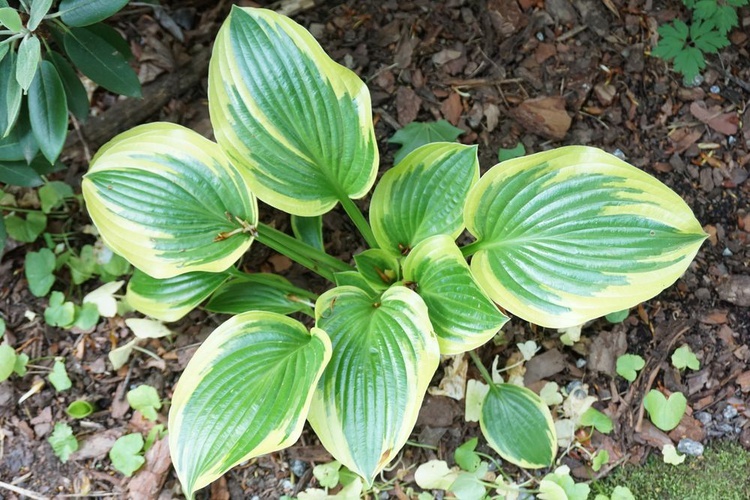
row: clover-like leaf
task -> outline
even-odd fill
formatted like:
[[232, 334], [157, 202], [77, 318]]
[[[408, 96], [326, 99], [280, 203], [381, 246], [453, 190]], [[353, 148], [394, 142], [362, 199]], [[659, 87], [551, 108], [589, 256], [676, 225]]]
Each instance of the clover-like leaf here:
[[493, 337], [508, 319], [496, 306], [476, 282], [463, 256], [451, 237], [446, 235], [439, 235], [428, 238], [416, 246], [404, 261], [403, 268], [405, 282], [415, 284], [417, 292], [427, 304], [430, 320], [437, 335], [442, 354], [456, 354], [473, 349], [483, 344]]
[[59, 392], [67, 390], [72, 387], [72, 382], [68, 376], [64, 361], [59, 358], [54, 361], [52, 370], [48, 376], [50, 383], [54, 386], [55, 390]]
[[695, 354], [690, 349], [689, 345], [684, 345], [673, 352], [671, 359], [673, 366], [679, 370], [682, 370], [689, 367], [692, 370], [698, 370], [700, 367], [700, 363]]
[[565, 328], [635, 305], [657, 294], [680, 277], [694, 257], [706, 236], [687, 204], [674, 192], [651, 176], [599, 149], [583, 146], [570, 146], [504, 162], [486, 173], [470, 192], [464, 212], [467, 228], [477, 239], [464, 253], [473, 253], [471, 267], [475, 277], [492, 299], [523, 319], [548, 327]]
[[55, 254], [49, 249], [43, 248], [36, 252], [27, 252], [25, 259], [24, 270], [29, 286], [29, 290], [37, 297], [45, 297], [49, 292], [56, 279], [53, 273], [55, 269]]
[[419, 295], [404, 286], [393, 286], [375, 299], [359, 288], [343, 286], [328, 291], [317, 300], [315, 312], [317, 326], [325, 330], [332, 339], [333, 356], [320, 381], [314, 395], [308, 419], [323, 445], [337, 460], [371, 484], [376, 474], [396, 456], [408, 438], [415, 423], [427, 387], [438, 365], [439, 355], [438, 343], [430, 323], [426, 305]]
[[157, 412], [162, 406], [161, 400], [155, 388], [149, 385], [143, 384], [129, 391], [126, 396], [129, 405], [134, 409], [141, 412], [141, 414], [149, 420], [153, 421], [157, 420], [158, 416]]
[[376, 240], [382, 248], [396, 255], [406, 254], [420, 242], [433, 235], [451, 235], [454, 239], [464, 230], [463, 205], [469, 191], [479, 178], [479, 167], [476, 147], [450, 143], [434, 143], [423, 146], [412, 152], [399, 164], [385, 173], [374, 191], [370, 206], [370, 219]]
[[7, 344], [0, 344], [0, 382], [4, 381], [9, 378], [14, 371], [17, 356], [13, 347]]
[[616, 370], [619, 375], [632, 383], [637, 378], [637, 372], [641, 370], [645, 365], [645, 361], [641, 356], [632, 354], [625, 354], [618, 357], [616, 363]]
[[687, 404], [687, 400], [683, 394], [679, 392], [672, 393], [668, 399], [658, 390], [652, 389], [645, 397], [643, 403], [653, 424], [661, 430], [668, 432], [677, 427], [685, 412]]
[[72, 429], [67, 423], [59, 422], [55, 424], [53, 432], [47, 440], [50, 444], [56, 456], [64, 463], [66, 462], [71, 454], [78, 449], [79, 445], [77, 440], [73, 434]]
[[478, 469], [481, 462], [481, 457], [476, 454], [475, 450], [478, 443], [478, 438], [474, 437], [456, 448], [454, 455], [455, 460], [457, 465], [463, 469], [464, 471], [473, 472]]
[[119, 437], [113, 445], [109, 453], [109, 457], [115, 469], [129, 477], [145, 463], [145, 460], [141, 453], [144, 446], [144, 441], [143, 436], [139, 433], [132, 433]]
[[275, 207], [295, 215], [314, 216], [328, 211], [344, 198], [360, 198], [368, 192], [375, 180], [378, 162], [369, 93], [364, 83], [351, 71], [333, 61], [307, 31], [289, 18], [268, 10], [234, 7], [217, 35], [209, 71], [209, 109], [217, 140], [232, 161], [247, 174], [254, 193], [262, 200]]
[[548, 467], [554, 460], [557, 450], [557, 436], [549, 409], [539, 396], [527, 388], [505, 383], [492, 385], [483, 403], [480, 424], [482, 432], [489, 444], [504, 459], [521, 467], [528, 468], [537, 468]]
[[198, 349], [181, 376], [175, 390], [169, 415], [170, 454], [187, 498], [194, 498], [195, 491], [207, 485], [236, 465], [250, 458], [282, 449], [292, 444], [301, 434], [314, 389], [331, 354], [331, 344], [325, 332], [314, 327], [311, 333], [299, 322], [278, 314], [262, 312], [248, 312], [234, 317], [217, 328]]
[[582, 414], [578, 422], [582, 426], [592, 426], [598, 431], [604, 434], [610, 433], [613, 429], [613, 422], [607, 415], [596, 409], [590, 407]]
[[194, 271], [218, 272], [227, 269], [248, 249], [254, 238], [254, 227], [257, 223], [257, 205], [253, 194], [248, 191], [244, 178], [229, 161], [217, 145], [185, 127], [166, 123], [153, 123], [139, 126], [116, 137], [99, 150], [83, 180], [82, 189], [89, 213], [108, 247], [123, 256], [142, 271], [155, 278], [164, 279]]

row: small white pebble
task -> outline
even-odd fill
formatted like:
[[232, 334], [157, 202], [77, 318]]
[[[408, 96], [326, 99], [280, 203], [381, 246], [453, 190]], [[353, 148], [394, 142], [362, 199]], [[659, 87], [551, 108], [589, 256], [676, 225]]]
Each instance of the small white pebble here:
[[626, 156], [623, 151], [618, 148], [613, 152], [613, 155], [622, 160], [626, 160]]
[[718, 94], [720, 92], [720, 88], [718, 85], [714, 85], [710, 87], [709, 91], [714, 94]]
[[544, 41], [545, 38], [543, 33], [541, 32], [537, 32], [536, 34], [536, 38], [540, 41]]

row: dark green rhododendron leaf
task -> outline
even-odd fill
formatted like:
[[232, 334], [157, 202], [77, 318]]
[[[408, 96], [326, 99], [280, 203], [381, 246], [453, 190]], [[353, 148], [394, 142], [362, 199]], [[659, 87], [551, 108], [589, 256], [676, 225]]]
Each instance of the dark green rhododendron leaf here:
[[289, 314], [300, 311], [312, 314], [309, 300], [316, 298], [314, 294], [296, 287], [283, 277], [273, 274], [257, 273], [241, 277], [233, 278], [219, 287], [211, 297], [205, 308], [209, 311], [230, 314], [237, 314], [253, 310], [272, 312], [280, 314]]
[[369, 93], [364, 83], [350, 70], [334, 62], [305, 29], [288, 18], [268, 10], [234, 8], [217, 36], [209, 71], [209, 109], [217, 140], [233, 162], [248, 173], [252, 189], [260, 199], [275, 207], [292, 214], [308, 216], [320, 215], [332, 209], [340, 199], [364, 197], [374, 183], [378, 162]]
[[397, 151], [394, 157], [394, 164], [399, 164], [409, 153], [422, 146], [430, 143], [441, 142], [453, 142], [464, 132], [462, 129], [455, 127], [445, 120], [439, 120], [435, 122], [413, 122], [398, 130], [387, 142], [400, 144], [401, 148]]
[[557, 437], [551, 414], [545, 403], [532, 391], [527, 388], [505, 383], [492, 386], [484, 399], [480, 421], [481, 430], [490, 445], [502, 458], [523, 468], [539, 468], [551, 466], [557, 453]]
[[405, 260], [403, 268], [405, 282], [416, 284], [416, 291], [424, 300], [428, 308], [430, 320], [438, 337], [442, 355], [456, 354], [470, 350], [482, 345], [493, 337], [508, 319], [495, 305], [475, 281], [467, 264], [459, 249], [450, 236], [440, 235], [428, 238], [416, 246]]
[[374, 290], [382, 291], [400, 279], [400, 268], [398, 259], [384, 250], [376, 249], [368, 249], [354, 256], [354, 258], [358, 271]]
[[218, 273], [195, 271], [164, 279], [156, 279], [139, 270], [135, 271], [128, 284], [126, 295], [126, 300], [133, 308], [142, 313], [165, 322], [177, 321], [194, 309], [218, 288], [229, 276], [224, 273]]
[[548, 327], [563, 328], [582, 324], [589, 320], [636, 305], [654, 296], [679, 278], [693, 259], [706, 235], [687, 204], [673, 191], [651, 176], [599, 149], [582, 146], [570, 146], [504, 162], [487, 172], [470, 192], [465, 209], [466, 227], [478, 239], [468, 250], [475, 253], [470, 264], [474, 276], [490, 297], [511, 312], [530, 322]]
[[107, 246], [153, 278], [163, 279], [194, 271], [221, 272], [231, 266], [251, 245], [257, 221], [257, 204], [242, 175], [230, 162], [217, 145], [185, 127], [167, 123], [153, 123], [137, 127], [116, 137], [99, 150], [83, 180], [82, 189], [90, 215]]
[[15, 77], [17, 82], [23, 91], [28, 90], [38, 70], [41, 57], [41, 44], [39, 40], [36, 36], [31, 35], [24, 37], [18, 47], [18, 56]]
[[35, 138], [44, 156], [50, 163], [54, 163], [62, 150], [67, 135], [68, 113], [67, 101], [62, 81], [54, 65], [48, 61], [43, 61], [32, 83], [28, 93], [28, 103], [30, 123]]
[[64, 47], [71, 60], [82, 73], [101, 86], [115, 93], [133, 97], [141, 97], [141, 87], [137, 76], [125, 59], [115, 47], [89, 29], [83, 28], [72, 28], [64, 34]]
[[62, 81], [69, 109], [79, 120], [84, 121], [88, 118], [89, 110], [89, 99], [84, 87], [75, 71], [65, 58], [56, 52], [50, 52], [46, 55], [54, 65]]
[[295, 442], [301, 433], [315, 386], [331, 355], [331, 343], [324, 331], [314, 327], [310, 333], [301, 323], [281, 315], [257, 311], [236, 316], [218, 327], [199, 348], [185, 369], [175, 389], [169, 416], [169, 445], [173, 463], [187, 497], [192, 499], [197, 490], [209, 484], [234, 466], [251, 458], [285, 448]]
[[[0, 139], [4, 139], [8, 135], [15, 124], [20, 110], [23, 92], [15, 77], [17, 62], [17, 57], [15, 51], [10, 51], [0, 62]], [[16, 159], [22, 159], [22, 156]]]
[[323, 445], [337, 460], [371, 484], [374, 478], [398, 453], [408, 438], [416, 421], [426, 389], [438, 365], [439, 348], [429, 320], [425, 303], [418, 295], [406, 287], [392, 286], [378, 299], [373, 299], [364, 291], [355, 287], [345, 286], [332, 289], [321, 296], [316, 305], [316, 325], [329, 333], [333, 347], [333, 356], [320, 381], [314, 395], [308, 419]]
[[468, 192], [479, 178], [479, 167], [476, 147], [450, 143], [432, 143], [415, 150], [396, 166], [385, 173], [375, 189], [370, 206], [370, 219], [376, 240], [383, 249], [399, 255], [405, 254], [418, 243], [430, 236], [441, 234], [457, 237], [464, 229], [463, 208]]
[[290, 219], [292, 230], [295, 238], [317, 249], [324, 251], [324, 244], [322, 232], [322, 216], [307, 217], [292, 215]]
[[76, 27], [86, 26], [101, 21], [110, 17], [123, 8], [128, 2], [128, 0], [62, 0], [59, 5], [58, 10], [61, 15], [61, 19], [66, 25]]

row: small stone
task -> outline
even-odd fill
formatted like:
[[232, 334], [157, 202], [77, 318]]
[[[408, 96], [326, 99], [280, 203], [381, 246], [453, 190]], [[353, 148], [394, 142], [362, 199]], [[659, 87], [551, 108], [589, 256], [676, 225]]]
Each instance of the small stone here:
[[301, 460], [297, 459], [293, 459], [290, 463], [290, 470], [298, 477], [302, 477], [308, 468], [308, 464]]
[[704, 287], [698, 288], [700, 289], [695, 290], [694, 294], [695, 296], [698, 300], [707, 301], [711, 299], [711, 295], [710, 291], [706, 288]]
[[738, 411], [734, 406], [730, 405], [726, 406], [722, 413], [724, 419], [728, 421], [734, 418], [738, 415]]
[[626, 158], [625, 154], [624, 153], [621, 149], [617, 148], [613, 153], [613, 155], [622, 160], [625, 160]]
[[677, 450], [681, 453], [691, 456], [701, 456], [704, 451], [704, 446], [700, 443], [696, 441], [686, 438], [680, 440], [677, 446]]
[[720, 92], [720, 87], [717, 85], [712, 85], [709, 90], [710, 93], [717, 94]]
[[729, 248], [726, 248], [722, 251], [722, 255], [726, 257], [730, 257], [734, 254], [733, 253]]
[[696, 414], [694, 415], [696, 419], [702, 423], [704, 427], [710, 425], [713, 419], [712, 415], [710, 413], [703, 411], [699, 411], [701, 412], [696, 412]]
[[545, 38], [543, 33], [541, 32], [537, 32], [536, 34], [536, 38], [540, 41], [544, 41]]
[[570, 394], [574, 391], [581, 388], [583, 383], [579, 380], [572, 380], [566, 387], [566, 391], [569, 395]]
[[576, 361], [576, 367], [580, 369], [581, 369], [586, 366], [587, 363], [585, 359], [581, 358]]
[[731, 424], [725, 423], [721, 423], [717, 425], [716, 426], [716, 431], [722, 434], [722, 435], [731, 434], [734, 432], [734, 428]]

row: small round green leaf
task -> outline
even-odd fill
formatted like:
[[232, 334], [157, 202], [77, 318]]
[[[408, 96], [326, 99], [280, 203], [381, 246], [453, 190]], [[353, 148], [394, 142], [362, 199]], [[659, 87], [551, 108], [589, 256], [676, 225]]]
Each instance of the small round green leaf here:
[[414, 292], [403, 286], [392, 286], [377, 300], [361, 289], [344, 286], [332, 289], [321, 296], [316, 304], [316, 325], [329, 333], [333, 346], [333, 356], [315, 392], [308, 420], [325, 447], [337, 460], [371, 484], [374, 478], [398, 453], [408, 438], [416, 421], [426, 389], [438, 365], [439, 351], [436, 338], [432, 330], [424, 301]]
[[169, 415], [169, 443], [172, 460], [186, 496], [191, 499], [197, 490], [207, 485], [236, 465], [251, 458], [287, 447], [295, 441], [301, 433], [315, 386], [331, 354], [331, 343], [324, 331], [314, 327], [311, 333], [299, 322], [278, 314], [261, 312], [249, 312], [232, 318], [214, 331], [195, 353], [176, 386]]
[[185, 127], [166, 123], [153, 123], [137, 127], [118, 136], [100, 149], [83, 179], [82, 190], [91, 217], [108, 247], [154, 278], [163, 279], [194, 271], [220, 272], [226, 270], [251, 246], [257, 222], [257, 204], [243, 177], [232, 165], [217, 145]]
[[364, 83], [350, 70], [334, 62], [306, 30], [288, 18], [269, 10], [234, 7], [215, 40], [209, 72], [209, 107], [217, 141], [236, 165], [248, 172], [252, 188], [260, 199], [277, 208], [296, 215], [311, 216], [326, 213], [345, 197], [360, 198], [368, 192], [375, 180], [378, 162], [369, 93]]
[[109, 453], [109, 457], [115, 469], [119, 471], [129, 478], [146, 462], [141, 453], [144, 446], [144, 441], [141, 433], [132, 433], [121, 437], [117, 439]]
[[654, 425], [667, 433], [678, 426], [685, 412], [687, 401], [683, 394], [679, 392], [672, 393], [668, 399], [658, 390], [652, 389], [645, 397], [643, 403], [645, 408], [648, 412], [651, 420]]
[[582, 324], [589, 320], [635, 305], [654, 296], [680, 277], [692, 260], [706, 236], [689, 207], [677, 194], [651, 176], [599, 149], [582, 146], [570, 146], [507, 161], [492, 168], [471, 190], [465, 208], [466, 227], [478, 240], [471, 246], [473, 274], [491, 298], [511, 312], [529, 321], [546, 327], [563, 328]]
[[490, 445], [502, 458], [523, 468], [541, 468], [550, 466], [554, 461], [557, 451], [557, 439], [554, 424], [548, 407], [535, 393], [527, 388], [505, 383], [492, 386], [484, 400], [480, 421], [481, 430]]
[[451, 237], [444, 234], [428, 238], [417, 245], [404, 261], [403, 269], [405, 282], [415, 284], [417, 292], [424, 300], [428, 307], [429, 316], [440, 344], [441, 354], [456, 354], [470, 350], [482, 345], [493, 337], [508, 320], [475, 281], [463, 256]]
[[395, 167], [385, 173], [374, 191], [370, 207], [370, 219], [374, 235], [380, 247], [398, 255], [405, 254], [423, 240], [433, 235], [442, 234], [450, 235], [456, 238], [464, 230], [463, 207], [468, 192], [479, 178], [479, 167], [476, 147], [450, 143], [432, 143], [416, 149]]
[[43, 297], [47, 295], [55, 281], [54, 273], [56, 261], [54, 253], [49, 248], [43, 248], [36, 252], [27, 252], [25, 259], [24, 270], [29, 286], [29, 290], [37, 297]]
[[177, 321], [186, 315], [195, 308], [217, 289], [228, 278], [228, 274], [195, 271], [164, 279], [155, 279], [140, 270], [136, 270], [128, 284], [126, 295], [126, 300], [133, 308], [142, 313], [165, 322]]
[[16, 360], [16, 354], [14, 349], [9, 344], [0, 344], [0, 382], [6, 380], [13, 373]]
[[0, 25], [5, 26], [9, 30], [15, 33], [22, 31], [23, 26], [21, 18], [16, 9], [6, 6], [0, 8]]

